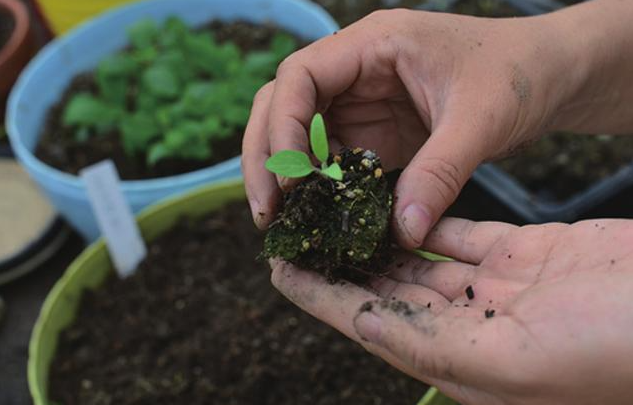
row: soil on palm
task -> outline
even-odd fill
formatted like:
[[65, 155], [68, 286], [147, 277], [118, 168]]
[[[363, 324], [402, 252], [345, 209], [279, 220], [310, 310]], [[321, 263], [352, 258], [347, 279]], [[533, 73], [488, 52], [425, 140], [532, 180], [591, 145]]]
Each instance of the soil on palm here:
[[[209, 159], [203, 160], [179, 159], [174, 158], [162, 160], [152, 167], [146, 163], [146, 157], [142, 154], [132, 157], [128, 156], [124, 150], [119, 131], [115, 129], [99, 136], [93, 136], [85, 141], [78, 141], [75, 136], [75, 129], [62, 124], [62, 117], [66, 106], [75, 94], [85, 92], [97, 94], [97, 85], [93, 73], [85, 73], [77, 76], [71, 83], [60, 100], [48, 113], [44, 129], [36, 150], [36, 156], [44, 162], [67, 173], [78, 174], [82, 168], [106, 159], [113, 160], [123, 180], [136, 180], [162, 177], [180, 174], [208, 167], [239, 155], [241, 150], [242, 130], [225, 139], [214, 139], [210, 145], [214, 153]], [[248, 52], [267, 49], [278, 29], [268, 25], [255, 25], [243, 22], [223, 23], [215, 21], [202, 28], [212, 31], [216, 40], [220, 43], [232, 41], [244, 52]]]
[[526, 187], [536, 195], [547, 200], [558, 201], [566, 199], [584, 190], [593, 184], [613, 174], [630, 163], [633, 150], [633, 136], [629, 135], [612, 136], [608, 135], [582, 135], [566, 133], [555, 133], [544, 137], [516, 155], [498, 162], [499, 166], [521, 182]]
[[177, 404], [274, 405], [317, 404], [321, 405], [394, 404], [414, 404], [426, 389], [422, 384], [400, 373], [326, 325], [304, 313], [279, 295], [270, 284], [268, 266], [255, 258], [262, 246], [263, 237], [254, 230], [249, 211], [245, 204], [237, 204], [207, 218], [183, 221], [150, 245], [149, 254], [136, 274], [125, 280], [111, 278], [100, 289], [85, 296], [76, 320], [62, 335], [57, 355], [51, 367], [50, 400], [67, 405], [127, 404], [144, 405]]
[[0, 9], [0, 52], [4, 46], [10, 38], [15, 26], [15, 22], [11, 14], [4, 9]]
[[343, 174], [342, 181], [337, 181], [318, 173], [311, 174], [284, 196], [283, 205], [277, 217], [270, 226], [265, 241], [264, 256], [268, 258], [281, 258], [302, 268], [316, 271], [327, 277], [331, 283], [341, 278], [358, 281], [371, 275], [380, 275], [391, 257], [391, 243], [389, 224], [391, 216], [392, 196], [388, 182], [383, 172], [380, 160], [373, 151], [343, 149], [340, 154], [330, 158], [330, 164], [334, 161], [340, 164]]

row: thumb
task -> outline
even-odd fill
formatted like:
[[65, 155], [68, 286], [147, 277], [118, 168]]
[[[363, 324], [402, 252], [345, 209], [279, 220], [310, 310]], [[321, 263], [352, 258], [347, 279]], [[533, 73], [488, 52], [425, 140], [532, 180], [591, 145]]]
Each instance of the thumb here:
[[482, 141], [469, 133], [460, 135], [465, 129], [447, 126], [438, 127], [414, 157], [399, 178], [395, 192], [396, 201], [394, 209], [395, 234], [401, 246], [407, 249], [417, 248], [421, 246], [426, 235], [434, 224], [458, 196], [462, 188], [478, 165], [484, 158], [477, 152]]

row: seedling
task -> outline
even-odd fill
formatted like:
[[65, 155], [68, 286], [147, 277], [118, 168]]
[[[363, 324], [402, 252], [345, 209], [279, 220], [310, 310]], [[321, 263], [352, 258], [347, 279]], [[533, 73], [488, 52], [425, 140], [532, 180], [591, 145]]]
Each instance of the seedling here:
[[329, 149], [324, 120], [321, 114], [316, 114], [313, 118], [310, 129], [310, 143], [313, 154], [321, 163], [321, 167], [319, 168], [313, 165], [308, 155], [304, 152], [292, 150], [283, 150], [276, 153], [266, 160], [265, 166], [268, 170], [279, 175], [290, 178], [299, 178], [307, 176], [311, 173], [316, 172], [326, 177], [339, 181], [343, 180], [343, 174], [340, 166], [336, 161], [328, 165]]
[[115, 131], [119, 136], [128, 157], [144, 156], [148, 166], [152, 166], [165, 159], [207, 160], [214, 155], [213, 147], [220, 140], [241, 133], [249, 116], [252, 100], [257, 90], [274, 76], [278, 63], [297, 48], [297, 41], [286, 33], [276, 33], [267, 50], [252, 51], [245, 54], [234, 42], [219, 43], [209, 31], [191, 29], [180, 19], [173, 17], [168, 19], [160, 26], [151, 20], [138, 22], [128, 30], [130, 47], [103, 60], [94, 72], [96, 91], [77, 93], [66, 105], [63, 116], [63, 124], [73, 129], [76, 140], [80, 142]]

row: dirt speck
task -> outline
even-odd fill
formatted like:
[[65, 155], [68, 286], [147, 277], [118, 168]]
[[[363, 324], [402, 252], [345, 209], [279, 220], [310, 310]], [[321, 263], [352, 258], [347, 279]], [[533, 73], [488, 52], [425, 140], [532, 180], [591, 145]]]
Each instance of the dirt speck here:
[[475, 294], [472, 285], [469, 285], [465, 290], [465, 292], [467, 296], [468, 299], [471, 300], [475, 298]]
[[519, 66], [515, 65], [512, 70], [512, 77], [511, 86], [520, 104], [527, 102], [531, 96], [531, 82], [529, 78], [523, 71]]

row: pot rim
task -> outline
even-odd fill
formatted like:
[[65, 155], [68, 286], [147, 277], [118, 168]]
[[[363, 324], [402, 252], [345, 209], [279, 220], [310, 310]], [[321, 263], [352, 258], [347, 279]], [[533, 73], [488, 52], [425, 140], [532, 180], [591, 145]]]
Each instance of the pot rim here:
[[30, 19], [28, 11], [24, 4], [17, 0], [0, 0], [0, 9], [7, 11], [13, 19], [15, 25], [11, 34], [8, 40], [0, 50], [0, 67], [6, 63], [16, 52], [26, 40], [29, 31], [30, 23]]

